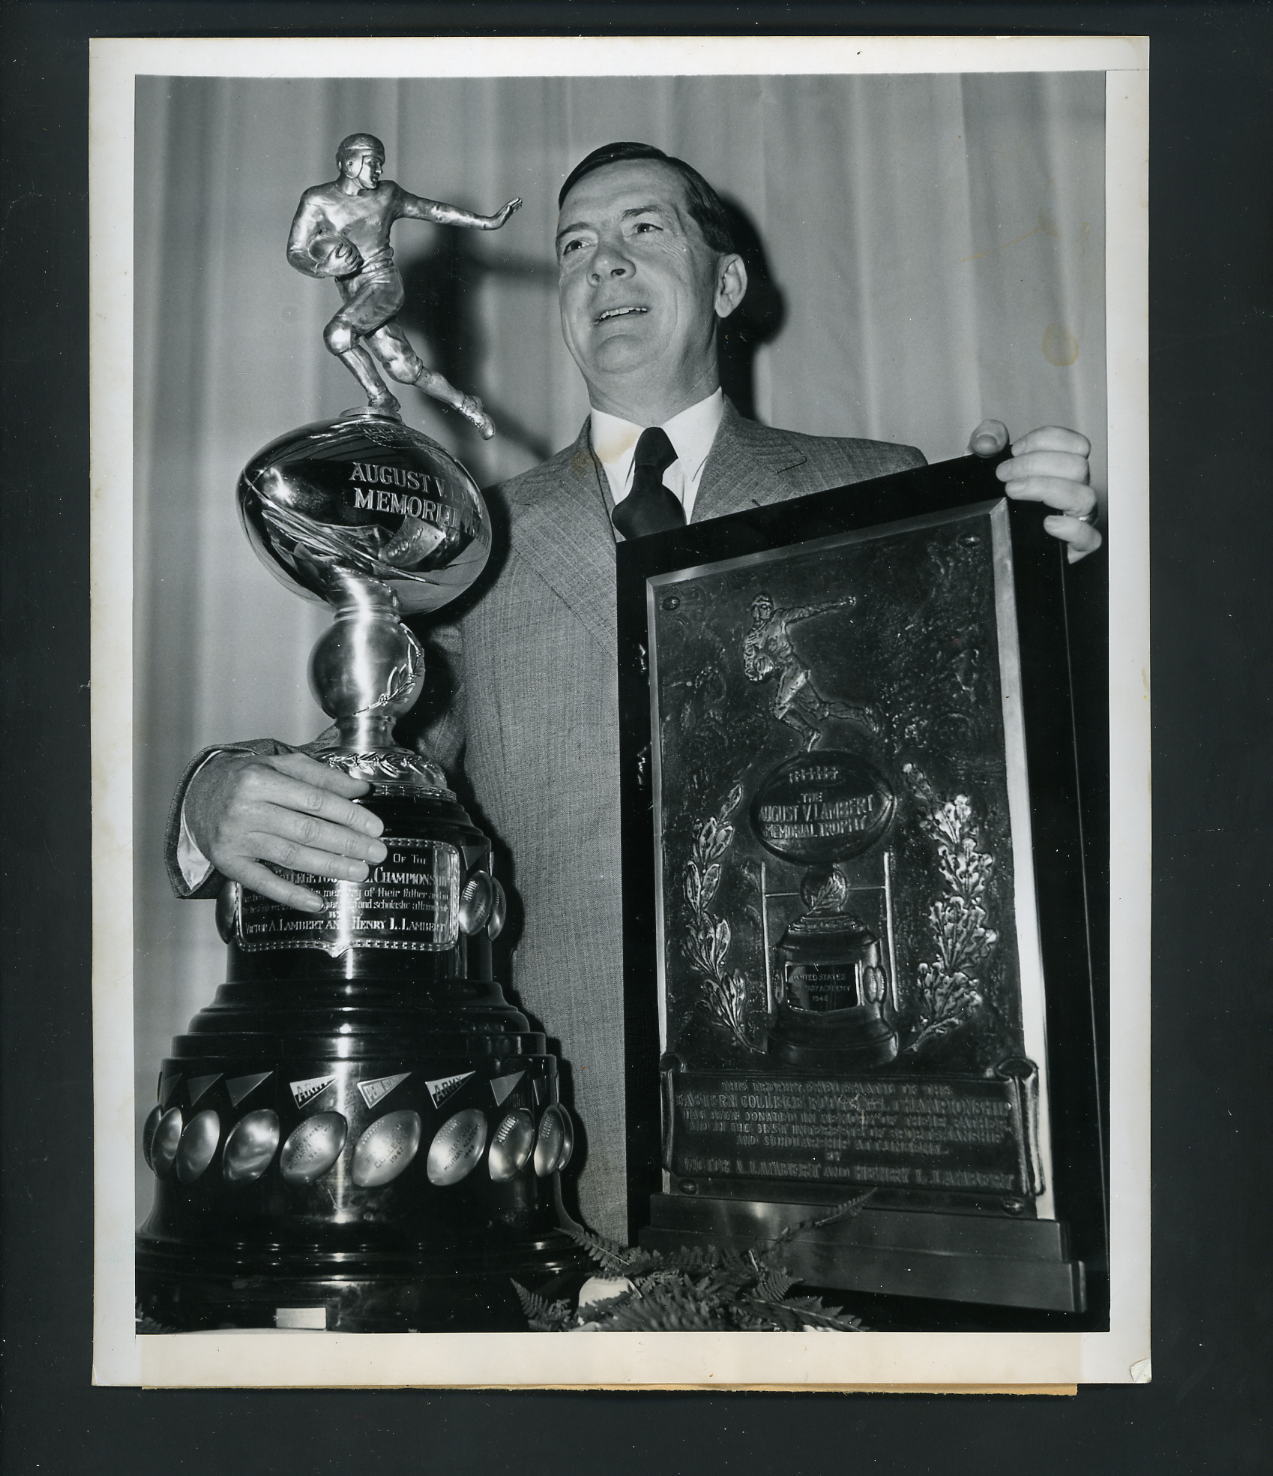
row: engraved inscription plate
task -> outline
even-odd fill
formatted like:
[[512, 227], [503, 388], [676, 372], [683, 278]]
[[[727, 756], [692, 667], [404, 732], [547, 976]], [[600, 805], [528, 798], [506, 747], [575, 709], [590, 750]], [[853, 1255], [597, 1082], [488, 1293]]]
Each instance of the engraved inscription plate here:
[[238, 943], [247, 952], [302, 948], [321, 949], [334, 957], [350, 948], [437, 952], [453, 948], [458, 940], [461, 860], [458, 850], [445, 842], [386, 836], [387, 855], [362, 883], [317, 878], [307, 873], [282, 872], [289, 879], [299, 882], [322, 896], [326, 909], [320, 916], [301, 912], [244, 890], [238, 921]]
[[537, 1175], [545, 1177], [564, 1168], [572, 1156], [574, 1140], [573, 1126], [565, 1109], [559, 1104], [553, 1104], [546, 1109], [540, 1122], [534, 1154], [534, 1168]]
[[426, 1165], [427, 1175], [431, 1183], [440, 1186], [448, 1186], [459, 1182], [470, 1173], [479, 1161], [486, 1144], [488, 1129], [486, 1117], [480, 1109], [470, 1108], [456, 1113], [444, 1123], [435, 1135], [429, 1150]]
[[856, 1006], [860, 1001], [860, 992], [857, 986], [856, 972], [844, 963], [814, 963], [785, 964], [783, 980], [784, 994], [797, 1006], [805, 1009], [825, 1012]]
[[304, 1120], [291, 1132], [280, 1153], [280, 1169], [283, 1179], [290, 1184], [308, 1184], [326, 1173], [338, 1159], [344, 1147], [348, 1132], [347, 1122], [340, 1113], [324, 1112]]
[[502, 1181], [513, 1178], [523, 1168], [530, 1157], [536, 1140], [536, 1135], [533, 1117], [529, 1109], [519, 1108], [508, 1114], [500, 1123], [493, 1134], [488, 1159], [489, 1170], [493, 1180]]
[[1018, 1099], [1009, 1082], [992, 1079], [917, 1077], [801, 1078], [747, 1074], [682, 1073], [672, 1077], [673, 1131], [672, 1171], [686, 1176], [722, 1174], [747, 1177], [960, 1192], [1023, 1194], [1029, 1192], [1021, 1150]]
[[414, 1159], [421, 1142], [422, 1126], [419, 1114], [412, 1110], [406, 1109], [389, 1113], [374, 1122], [363, 1134], [354, 1151], [352, 1174], [354, 1183], [360, 1187], [378, 1187], [389, 1183], [400, 1175]]

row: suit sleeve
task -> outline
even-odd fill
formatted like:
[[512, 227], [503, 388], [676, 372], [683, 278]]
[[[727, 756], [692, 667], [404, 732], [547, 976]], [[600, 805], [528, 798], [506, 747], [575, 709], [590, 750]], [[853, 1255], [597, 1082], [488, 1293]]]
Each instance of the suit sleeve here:
[[208, 759], [223, 752], [270, 756], [294, 751], [290, 746], [273, 739], [263, 739], [245, 742], [215, 745], [201, 751], [186, 768], [177, 787], [169, 814], [165, 838], [165, 862], [170, 883], [176, 896], [182, 899], [202, 899], [215, 897], [225, 879], [213, 869], [197, 886], [191, 887], [184, 877], [178, 859], [178, 852], [185, 798], [191, 780]]

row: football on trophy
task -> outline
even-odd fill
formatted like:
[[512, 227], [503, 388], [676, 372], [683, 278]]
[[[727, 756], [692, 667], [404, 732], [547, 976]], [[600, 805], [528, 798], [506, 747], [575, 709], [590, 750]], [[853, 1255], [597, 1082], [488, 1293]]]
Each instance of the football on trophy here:
[[362, 266], [362, 256], [358, 249], [346, 236], [339, 234], [330, 234], [318, 237], [313, 243], [310, 252], [316, 267], [324, 275], [337, 277], [351, 275]]
[[332, 599], [339, 581], [350, 574], [383, 583], [396, 595], [402, 614], [434, 611], [460, 595], [477, 579], [487, 561], [491, 543], [490, 521], [481, 494], [469, 473], [436, 442], [396, 418], [362, 411], [295, 429], [267, 445], [248, 463], [238, 482], [238, 506], [251, 545], [274, 574], [291, 589], [317, 601]]

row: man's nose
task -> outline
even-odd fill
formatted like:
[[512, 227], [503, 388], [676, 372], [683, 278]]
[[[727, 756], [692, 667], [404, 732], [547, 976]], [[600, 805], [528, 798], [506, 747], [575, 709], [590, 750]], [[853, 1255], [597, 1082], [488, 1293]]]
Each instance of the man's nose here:
[[590, 280], [597, 283], [607, 278], [623, 278], [633, 273], [633, 264], [619, 241], [601, 240], [593, 253], [589, 271]]

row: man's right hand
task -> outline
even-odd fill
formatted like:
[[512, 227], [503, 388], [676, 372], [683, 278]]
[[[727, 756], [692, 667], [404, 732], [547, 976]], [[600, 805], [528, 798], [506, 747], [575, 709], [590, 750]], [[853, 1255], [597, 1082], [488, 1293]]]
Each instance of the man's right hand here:
[[294, 869], [330, 878], [360, 881], [368, 877], [368, 864], [383, 861], [387, 850], [378, 838], [384, 826], [378, 816], [351, 802], [371, 787], [300, 752], [266, 756], [226, 753], [210, 757], [190, 782], [184, 801], [184, 819], [197, 846], [222, 875], [287, 906], [313, 912], [321, 911], [324, 903], [315, 893], [278, 875], [270, 866]]

